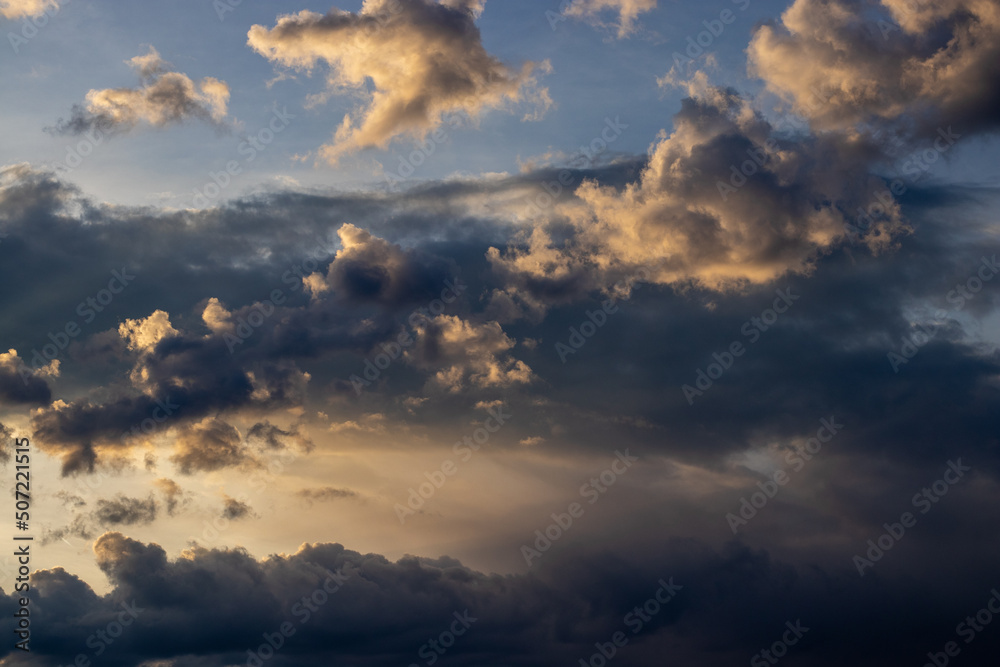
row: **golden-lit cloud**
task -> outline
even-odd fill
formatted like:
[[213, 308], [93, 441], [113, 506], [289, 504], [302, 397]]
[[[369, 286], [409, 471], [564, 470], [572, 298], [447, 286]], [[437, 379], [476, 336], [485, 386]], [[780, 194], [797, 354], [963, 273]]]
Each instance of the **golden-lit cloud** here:
[[906, 122], [940, 123], [996, 126], [1000, 104], [1000, 69], [1000, 13], [995, 2], [976, 0], [916, 3], [905, 0], [881, 0], [882, 18], [875, 20], [861, 0], [796, 0], [783, 14], [779, 24], [759, 27], [748, 49], [750, 71], [765, 80], [769, 88], [794, 104], [795, 109], [823, 128], [848, 128], [872, 118]]
[[248, 32], [248, 44], [261, 55], [283, 66], [311, 70], [321, 61], [330, 67], [329, 84], [333, 91], [348, 91], [363, 95], [366, 84], [373, 88], [368, 101], [344, 117], [331, 142], [320, 149], [321, 157], [333, 163], [345, 154], [372, 147], [384, 148], [394, 139], [405, 135], [419, 141], [442, 125], [444, 115], [461, 111], [475, 118], [491, 109], [504, 109], [520, 102], [544, 111], [551, 103], [546, 89], [539, 87], [534, 73], [547, 71], [549, 65], [529, 62], [514, 70], [486, 51], [475, 21], [485, 2], [466, 0], [413, 0], [401, 3], [395, 0], [367, 0], [357, 14], [335, 9], [324, 15], [309, 11], [281, 16], [272, 29], [256, 24]]
[[[575, 190], [576, 201], [558, 204], [551, 215], [568, 219], [576, 233], [568, 240], [555, 242], [545, 227], [544, 217], [504, 254], [494, 247], [488, 254], [494, 269], [514, 283], [552, 286], [579, 284], [598, 289], [642, 269], [652, 282], [673, 285], [696, 284], [716, 291], [767, 283], [787, 273], [809, 273], [817, 257], [843, 241], [854, 210], [870, 204], [885, 182], [874, 176], [866, 176], [867, 164], [837, 135], [806, 140], [774, 137], [773, 127], [750, 107], [749, 101], [731, 90], [710, 87], [702, 81], [690, 84], [690, 96], [675, 117], [673, 134], [661, 134], [639, 179], [621, 189], [587, 180]], [[893, 204], [866, 240], [874, 250], [885, 248], [904, 227], [897, 206]], [[514, 293], [510, 289], [498, 295], [509, 301]], [[531, 294], [524, 295], [527, 310], [532, 309]]]
[[143, 123], [153, 127], [163, 127], [193, 119], [203, 120], [221, 129], [226, 122], [230, 92], [228, 84], [213, 77], [206, 77], [196, 82], [185, 74], [167, 69], [171, 66], [162, 59], [154, 47], [145, 55], [137, 56], [127, 61], [142, 82], [137, 88], [93, 89], [87, 93], [84, 105], [75, 107], [69, 120], [60, 122], [55, 129], [60, 132], [79, 134], [95, 128], [104, 131], [128, 131]]
[[640, 14], [654, 10], [657, 6], [657, 0], [574, 0], [564, 11], [564, 15], [599, 23], [598, 18], [604, 12], [618, 13], [617, 34], [619, 38], [626, 37], [635, 31], [637, 18]]
[[9, 19], [17, 19], [27, 17], [39, 16], [50, 10], [58, 9], [59, 3], [55, 0], [0, 0], [0, 14]]

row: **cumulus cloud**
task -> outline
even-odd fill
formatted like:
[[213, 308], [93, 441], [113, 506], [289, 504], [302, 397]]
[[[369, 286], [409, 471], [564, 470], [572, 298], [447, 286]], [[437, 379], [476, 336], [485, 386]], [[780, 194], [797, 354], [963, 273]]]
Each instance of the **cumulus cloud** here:
[[226, 495], [224, 498], [224, 503], [221, 516], [226, 519], [231, 520], [239, 520], [249, 518], [258, 518], [256, 514], [248, 503]]
[[163, 127], [191, 120], [202, 120], [220, 129], [225, 126], [230, 90], [226, 83], [212, 77], [206, 77], [196, 82], [185, 74], [169, 70], [170, 64], [164, 61], [156, 50], [152, 46], [146, 55], [137, 56], [127, 61], [140, 79], [141, 85], [135, 88], [93, 89], [87, 93], [85, 103], [74, 107], [70, 119], [59, 121], [54, 129], [59, 134], [81, 134], [94, 129], [102, 131], [123, 132], [131, 130], [142, 123], [155, 127]]
[[654, 10], [657, 6], [657, 0], [575, 0], [562, 12], [568, 16], [584, 19], [600, 25], [599, 16], [606, 12], [618, 13], [617, 34], [620, 39], [626, 37], [635, 31], [637, 18], [640, 14]]
[[335, 9], [324, 15], [309, 11], [279, 17], [274, 29], [255, 24], [248, 33], [248, 44], [261, 55], [284, 66], [310, 70], [323, 61], [330, 67], [329, 84], [332, 89], [360, 92], [368, 81], [374, 89], [367, 104], [346, 115], [335, 133], [333, 141], [320, 149], [319, 156], [333, 163], [345, 154], [372, 147], [384, 148], [396, 137], [408, 136], [419, 141], [441, 126], [444, 115], [461, 111], [475, 118], [490, 109], [502, 109], [520, 102], [542, 110], [551, 104], [547, 90], [539, 87], [534, 73], [548, 70], [547, 63], [526, 63], [517, 70], [504, 64], [485, 50], [475, 20], [483, 7], [484, 1], [450, 0], [367, 0], [357, 14]]
[[[542, 224], [536, 224], [504, 254], [491, 248], [489, 258], [495, 269], [530, 300], [603, 288], [641, 272], [652, 282], [682, 287], [691, 283], [719, 291], [770, 282], [787, 273], [809, 273], [819, 255], [844, 242], [859, 207], [867, 207], [886, 183], [870, 173], [867, 156], [839, 135], [782, 138], [736, 91], [709, 86], [697, 76], [674, 121], [674, 133], [661, 135], [651, 149], [650, 161], [637, 181], [621, 189], [586, 181], [575, 190], [577, 200], [558, 207], [558, 213], [572, 225], [571, 236], [557, 241]], [[898, 206], [893, 205], [865, 237], [872, 250], [888, 248], [905, 229]]]
[[325, 284], [335, 296], [354, 302], [373, 302], [388, 306], [398, 306], [438, 297], [446, 286], [446, 282], [453, 274], [449, 264], [418, 249], [404, 249], [348, 222], [337, 231], [342, 246], [327, 270]]
[[495, 321], [478, 324], [456, 316], [442, 315], [424, 320], [415, 326], [416, 336], [415, 348], [407, 353], [407, 359], [415, 365], [435, 371], [430, 384], [451, 392], [458, 392], [467, 388], [508, 387], [532, 382], [534, 378], [531, 368], [522, 361], [512, 357], [509, 352], [516, 344]]
[[181, 473], [190, 475], [196, 472], [209, 472], [229, 467], [236, 467], [248, 464], [254, 460], [252, 454], [245, 444], [239, 432], [234, 426], [218, 419], [209, 417], [180, 431], [176, 437], [175, 452], [170, 458], [178, 467]]
[[873, 121], [888, 123], [901, 132], [920, 131], [933, 132], [941, 125], [977, 129], [996, 129], [1000, 115], [1000, 72], [995, 65], [1000, 59], [1000, 15], [994, 2], [975, 0], [915, 3], [908, 0], [881, 0], [873, 11], [864, 0], [796, 0], [783, 14], [779, 24], [759, 27], [748, 49], [750, 70], [765, 80], [768, 87], [794, 104], [796, 110], [812, 119], [818, 127], [842, 129]]
[[47, 404], [51, 402], [52, 395], [51, 390], [45, 378], [50, 377], [59, 377], [60, 360], [56, 359], [36, 369], [30, 368], [13, 348], [4, 353], [0, 354], [0, 401], [12, 404]]
[[0, 0], [0, 14], [9, 19], [15, 19], [39, 16], [51, 10], [57, 10], [59, 7], [57, 0]]

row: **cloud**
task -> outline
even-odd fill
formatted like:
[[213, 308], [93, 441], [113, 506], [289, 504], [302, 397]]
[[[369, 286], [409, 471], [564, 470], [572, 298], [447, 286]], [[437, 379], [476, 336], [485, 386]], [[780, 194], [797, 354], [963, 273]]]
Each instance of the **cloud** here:
[[575, 0], [562, 12], [567, 16], [587, 20], [598, 25], [603, 25], [597, 18], [604, 12], [618, 13], [617, 34], [619, 38], [624, 38], [635, 32], [637, 18], [640, 14], [654, 10], [657, 6], [657, 0]]
[[9, 19], [15, 19], [39, 16], [51, 10], [58, 10], [60, 4], [55, 0], [0, 0], [0, 14]]
[[478, 324], [450, 315], [441, 315], [430, 319], [426, 319], [415, 325], [416, 341], [414, 349], [405, 353], [409, 362], [426, 369], [437, 369], [430, 381], [431, 385], [453, 392], [458, 392], [468, 388], [509, 387], [514, 385], [530, 383], [535, 379], [531, 368], [522, 361], [511, 357], [508, 353], [515, 344], [496, 321]]
[[0, 354], [0, 402], [15, 404], [39, 404], [44, 405], [50, 403], [52, 398], [51, 390], [44, 377], [58, 377], [59, 373], [60, 362], [57, 358], [47, 364], [36, 369], [29, 368], [14, 348], [5, 353]]
[[342, 489], [326, 486], [327, 487], [302, 489], [295, 494], [304, 500], [311, 506], [314, 502], [331, 502], [342, 499], [349, 498], [353, 498], [358, 496], [357, 492], [347, 489]]
[[181, 473], [188, 475], [198, 472], [209, 472], [229, 467], [246, 466], [254, 461], [252, 454], [246, 446], [239, 432], [234, 426], [215, 418], [208, 417], [200, 422], [184, 428], [176, 437], [175, 452], [170, 458], [178, 467]]
[[[261, 635], [291, 623], [296, 635], [267, 661], [277, 667], [332, 664], [410, 664], [427, 644], [463, 616], [469, 627], [448, 650], [448, 662], [465, 667], [498, 661], [528, 667], [570, 663], [595, 653], [595, 642], [609, 640], [619, 630], [635, 636], [621, 651], [626, 664], [653, 664], [668, 652], [676, 656], [698, 655], [699, 665], [722, 667], [772, 644], [790, 620], [809, 629], [794, 649], [817, 667], [853, 664], [865, 667], [898, 663], [899, 646], [921, 645], [932, 628], [952, 628], [962, 609], [977, 610], [989, 596], [989, 583], [964, 581], [955, 573], [945, 578], [953, 586], [914, 589], [909, 578], [860, 579], [850, 568], [796, 567], [761, 550], [734, 543], [715, 549], [693, 540], [655, 539], [646, 551], [623, 552], [584, 546], [570, 558], [557, 558], [527, 574], [487, 575], [446, 556], [435, 559], [406, 556], [394, 562], [378, 554], [362, 554], [332, 543], [303, 544], [295, 553], [256, 559], [244, 550], [192, 548], [171, 559], [162, 547], [110, 531], [94, 542], [95, 559], [113, 586], [110, 595], [98, 596], [82, 580], [60, 568], [33, 573], [33, 615], [45, 639], [18, 663], [30, 666], [71, 662], [90, 636], [121, 613], [122, 601], [140, 611], [102, 659], [114, 667], [159, 661], [215, 667], [242, 663], [264, 641]], [[986, 632], [962, 654], [989, 656], [998, 643]], [[870, 628], [888, 615], [898, 619], [873, 639]], [[16, 598], [1, 596], [0, 613], [14, 613]], [[311, 608], [296, 604], [322, 590]], [[4, 647], [0, 656], [12, 656], [13, 646]], [[653, 612], [632, 611], [646, 603]]]
[[284, 430], [265, 420], [254, 424], [248, 431], [246, 439], [249, 443], [256, 443], [258, 448], [262, 451], [269, 451], [286, 450], [294, 447], [303, 452], [310, 452], [315, 446], [300, 430], [299, 425], [293, 425], [289, 430]]
[[105, 528], [120, 525], [150, 524], [157, 518], [158, 510], [158, 505], [152, 495], [145, 499], [128, 497], [120, 494], [112, 500], [99, 499], [96, 504], [96, 508], [93, 513], [94, 520], [101, 526]]
[[53, 131], [62, 134], [81, 134], [93, 130], [113, 132], [127, 132], [142, 123], [158, 128], [193, 120], [202, 120], [220, 129], [225, 127], [230, 90], [226, 83], [212, 77], [205, 77], [196, 83], [185, 74], [168, 70], [171, 65], [162, 60], [158, 52], [150, 46], [149, 53], [127, 61], [142, 82], [140, 88], [92, 89], [87, 94], [84, 106], [75, 106], [69, 121], [60, 119]]
[[1000, 116], [1000, 74], [995, 65], [1000, 58], [1000, 19], [994, 3], [977, 0], [954, 0], [932, 3], [914, 3], [907, 0], [881, 0], [873, 14], [868, 3], [858, 0], [796, 0], [783, 14], [778, 25], [763, 25], [757, 30], [748, 49], [750, 71], [763, 79], [769, 88], [793, 103], [798, 112], [808, 116], [819, 128], [849, 129], [867, 121], [885, 124], [905, 135], [917, 131], [932, 135], [938, 127], [954, 125], [965, 130], [996, 130]]
[[345, 154], [368, 148], [384, 148], [393, 140], [404, 135], [420, 141], [442, 125], [444, 115], [461, 111], [475, 118], [487, 111], [522, 103], [545, 110], [551, 103], [546, 89], [538, 87], [535, 72], [546, 72], [549, 65], [527, 62], [519, 69], [511, 69], [485, 50], [475, 21], [485, 2], [418, 0], [367, 0], [357, 14], [335, 9], [324, 15], [309, 11], [281, 16], [273, 29], [255, 24], [248, 32], [248, 45], [266, 58], [284, 66], [310, 70], [323, 61], [330, 67], [329, 84], [332, 90], [360, 92], [368, 81], [373, 88], [369, 102], [346, 115], [335, 133], [333, 142], [321, 147], [319, 155], [333, 164]]
[[394, 307], [430, 300], [439, 296], [454, 271], [451, 264], [418, 249], [404, 249], [375, 236], [368, 231], [349, 223], [341, 226], [337, 233], [341, 241], [341, 248], [328, 268], [325, 283], [335, 296], [355, 302], [372, 302]]
[[179, 506], [186, 504], [190, 501], [185, 497], [185, 493], [178, 483], [168, 478], [161, 478], [154, 481], [154, 485], [165, 498], [167, 514], [173, 516]]
[[[555, 240], [541, 220], [512, 243], [506, 254], [491, 248], [489, 258], [495, 269], [527, 303], [548, 301], [608, 287], [616, 281], [633, 281], [640, 272], [651, 282], [679, 287], [692, 284], [716, 290], [739, 289], [748, 285], [768, 283], [788, 273], [810, 273], [818, 257], [843, 243], [858, 208], [870, 206], [886, 181], [868, 173], [869, 162], [863, 151], [840, 135], [783, 137], [734, 90], [708, 86], [703, 77], [696, 77], [674, 120], [674, 133], [661, 135], [651, 149], [649, 162], [638, 180], [620, 189], [587, 180], [575, 190], [576, 200], [559, 205], [551, 217], [571, 224], [571, 233]], [[865, 237], [872, 250], [884, 250], [908, 229], [894, 204]]]
[[227, 495], [224, 498], [224, 506], [221, 516], [226, 519], [231, 520], [238, 520], [248, 518], [259, 518], [253, 510], [251, 506], [247, 503], [231, 497]]

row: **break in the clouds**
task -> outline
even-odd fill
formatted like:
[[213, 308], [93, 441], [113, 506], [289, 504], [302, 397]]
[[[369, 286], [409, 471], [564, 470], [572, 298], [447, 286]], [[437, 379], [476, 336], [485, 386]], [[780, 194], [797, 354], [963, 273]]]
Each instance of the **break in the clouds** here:
[[618, 21], [615, 27], [619, 38], [627, 37], [636, 30], [637, 20], [640, 14], [654, 10], [657, 6], [657, 0], [574, 0], [563, 10], [563, 14], [576, 18], [582, 18], [600, 24], [600, 16], [605, 13], [617, 13]]
[[862, 0], [796, 0], [782, 15], [780, 23], [760, 27], [747, 50], [751, 69], [773, 90], [793, 102], [796, 109], [824, 128], [843, 128], [870, 121], [888, 122], [903, 134], [916, 130], [933, 133], [940, 127], [953, 125], [964, 130], [996, 129], [1000, 113], [1000, 72], [995, 64], [1000, 60], [1000, 15], [995, 2], [979, 0], [953, 0], [946, 2], [911, 2], [907, 0], [881, 0], [872, 11]]
[[83, 105], [74, 105], [70, 119], [60, 120], [53, 130], [63, 134], [81, 134], [94, 130], [105, 132], [127, 132], [141, 125], [160, 128], [192, 120], [203, 121], [221, 129], [227, 121], [230, 88], [225, 82], [213, 77], [205, 77], [196, 82], [186, 74], [168, 69], [172, 66], [163, 60], [155, 48], [150, 47], [147, 54], [134, 57], [127, 62], [139, 78], [140, 86], [133, 88], [93, 89], [88, 92]]
[[57, 10], [59, 7], [57, 0], [0, 0], [0, 14], [9, 19], [15, 19], [39, 16], [51, 10]]
[[[368, 101], [343, 118], [331, 142], [319, 149], [322, 158], [334, 163], [345, 154], [372, 147], [384, 148], [394, 139], [406, 136], [419, 141], [443, 125], [445, 115], [460, 112], [475, 118], [492, 109], [509, 109], [517, 105], [527, 107], [526, 117], [534, 117], [552, 103], [546, 89], [539, 86], [536, 75], [549, 69], [546, 63], [527, 62], [518, 67], [508, 66], [486, 51], [475, 22], [485, 3], [477, 0], [368, 0], [357, 14], [334, 8], [326, 16], [308, 10], [280, 17], [272, 29], [257, 24], [250, 29], [247, 43], [260, 54], [282, 66], [310, 70], [322, 62], [329, 67], [328, 85], [335, 89], [352, 89]], [[368, 95], [363, 87], [369, 80], [374, 90]]]

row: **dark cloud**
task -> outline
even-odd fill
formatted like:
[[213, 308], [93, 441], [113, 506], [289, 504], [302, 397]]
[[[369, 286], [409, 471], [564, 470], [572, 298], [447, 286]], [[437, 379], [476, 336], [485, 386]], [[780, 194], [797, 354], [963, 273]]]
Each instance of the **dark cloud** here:
[[258, 518], [258, 516], [249, 504], [236, 498], [225, 496], [222, 517], [229, 520], [239, 520], [249, 518]]
[[93, 517], [102, 527], [113, 527], [121, 525], [139, 525], [152, 523], [157, 517], [159, 506], [152, 495], [145, 499], [128, 497], [121, 494], [111, 500], [99, 499], [96, 503], [96, 508], [93, 513]]
[[341, 489], [327, 486], [319, 488], [309, 488], [298, 491], [296, 495], [310, 504], [317, 502], [330, 502], [342, 499], [353, 498], [358, 496], [357, 492], [347, 489]]
[[[693, 541], [652, 539], [647, 553], [621, 554], [591, 547], [528, 575], [485, 575], [447, 557], [432, 560], [407, 556], [394, 563], [376, 554], [361, 555], [336, 544], [306, 544], [295, 554], [258, 560], [241, 550], [192, 549], [185, 558], [170, 560], [159, 545], [137, 542], [118, 533], [106, 533], [94, 545], [97, 561], [114, 586], [111, 594], [99, 598], [82, 581], [58, 568], [33, 574], [36, 635], [32, 654], [15, 657], [6, 647], [5, 656], [19, 665], [65, 663], [86, 650], [85, 638], [111, 621], [123, 602], [137, 610], [134, 620], [101, 660], [107, 665], [134, 665], [159, 659], [216, 667], [240, 663], [286, 621], [296, 633], [268, 662], [280, 666], [343, 663], [363, 665], [421, 663], [418, 652], [465, 613], [473, 620], [447, 653], [449, 663], [471, 666], [502, 659], [505, 664], [532, 666], [585, 660], [620, 630], [630, 639], [617, 658], [624, 664], [644, 664], [661, 659], [665, 652], [713, 667], [747, 660], [782, 637], [787, 621], [809, 629], [790, 651], [801, 664], [823, 667], [851, 662], [863, 666], [908, 664], [950, 637], [958, 620], [984, 606], [993, 583], [968, 581], [956, 570], [943, 575], [956, 589], [945, 595], [940, 585], [915, 590], [906, 579], [879, 577], [861, 579], [853, 572], [793, 566], [759, 550], [735, 543], [716, 549]], [[984, 633], [967, 652], [972, 660], [997, 648], [997, 637]], [[650, 606], [648, 616], [634, 613], [657, 595], [667, 600], [664, 584], [678, 586], [669, 602]], [[306, 618], [302, 599], [327, 588]], [[13, 608], [13, 598], [2, 598], [3, 613]], [[200, 603], [207, 597], [216, 602], [210, 607]]]

